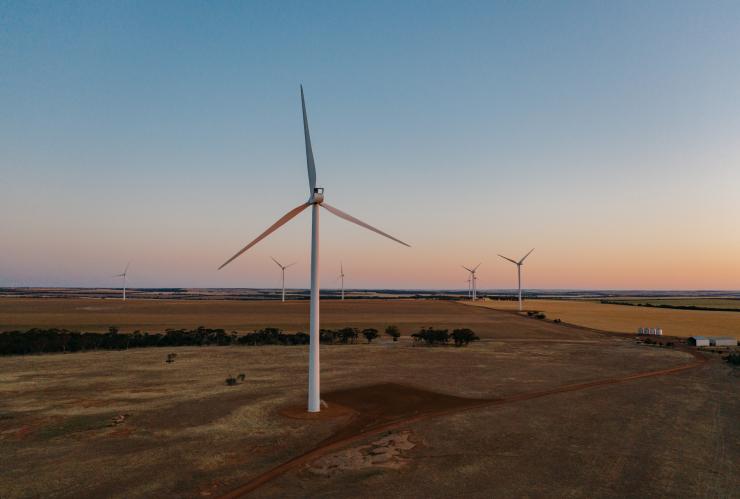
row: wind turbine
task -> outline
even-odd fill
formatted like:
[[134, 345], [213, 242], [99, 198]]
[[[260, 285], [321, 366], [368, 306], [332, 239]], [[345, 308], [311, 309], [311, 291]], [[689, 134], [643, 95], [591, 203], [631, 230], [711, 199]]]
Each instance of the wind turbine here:
[[468, 297], [471, 298], [472, 296], [472, 280], [469, 276], [468, 279], [466, 281], [468, 285]]
[[472, 269], [464, 266], [461, 266], [471, 274], [470, 278], [471, 284], [471, 298], [474, 302], [477, 298], [476, 282], [477, 278], [475, 274], [478, 268], [481, 264], [480, 263]]
[[112, 276], [115, 277], [121, 277], [122, 279], [122, 289], [123, 293], [122, 298], [124, 302], [126, 299], [126, 280], [127, 272], [129, 268], [131, 262], [128, 262], [123, 272], [123, 273]]
[[285, 270], [290, 267], [294, 265], [296, 262], [294, 262], [288, 265], [283, 265], [273, 257], [270, 258], [281, 268], [282, 274], [282, 302], [286, 301], [285, 300]]
[[320, 368], [319, 345], [319, 308], [320, 303], [319, 288], [319, 207], [322, 207], [334, 215], [391, 239], [405, 246], [409, 245], [324, 202], [323, 188], [316, 187], [316, 172], [310, 137], [303, 88], [301, 84], [300, 90], [309, 186], [309, 199], [287, 213], [218, 268], [222, 268], [310, 206], [312, 217], [311, 246], [311, 279], [309, 357], [308, 396], [308, 412], [320, 412]]
[[341, 281], [341, 300], [344, 300], [344, 279], [345, 275], [343, 271], [343, 266], [341, 262], [340, 263], [340, 273], [339, 278]]
[[518, 261], [512, 259], [499, 254], [500, 257], [513, 263], [517, 265], [518, 279], [518, 291], [519, 311], [522, 311], [522, 300], [521, 277], [521, 268], [525, 259], [531, 254], [534, 249], [533, 247], [527, 254]]

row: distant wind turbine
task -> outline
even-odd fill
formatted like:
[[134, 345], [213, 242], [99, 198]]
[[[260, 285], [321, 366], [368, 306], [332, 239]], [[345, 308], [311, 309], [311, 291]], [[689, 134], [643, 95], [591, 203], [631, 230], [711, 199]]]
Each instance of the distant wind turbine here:
[[522, 298], [521, 275], [521, 268], [525, 259], [534, 251], [533, 247], [527, 254], [518, 261], [512, 259], [505, 256], [499, 254], [500, 257], [513, 263], [517, 265], [518, 281], [518, 293], [519, 311], [522, 311]]
[[290, 267], [294, 265], [295, 265], [296, 262], [287, 265], [283, 265], [273, 257], [270, 258], [281, 268], [282, 278], [282, 302], [286, 301], [285, 300], [285, 270]]
[[225, 266], [263, 239], [310, 206], [312, 214], [311, 265], [310, 329], [308, 397], [308, 412], [320, 412], [320, 369], [319, 346], [319, 310], [320, 306], [319, 285], [319, 210], [320, 206], [337, 216], [395, 241], [405, 246], [409, 245], [324, 202], [323, 188], [316, 187], [316, 174], [314, 157], [310, 137], [302, 84], [300, 88], [309, 185], [309, 199], [287, 213], [255, 239], [224, 263], [219, 269]]
[[343, 265], [340, 261], [340, 273], [339, 277], [341, 281], [341, 300], [344, 300], [345, 297], [344, 292], [344, 279], [345, 275], [343, 271]]
[[131, 262], [128, 262], [123, 272], [123, 273], [112, 276], [115, 277], [121, 277], [122, 279], [122, 298], [124, 302], [126, 299], [126, 279], [128, 270]]
[[477, 298], [476, 280], [477, 282], [476, 272], [478, 268], [481, 264], [480, 263], [472, 269], [464, 266], [461, 266], [470, 273], [470, 277], [471, 285], [470, 287], [471, 291], [471, 298], [474, 302]]

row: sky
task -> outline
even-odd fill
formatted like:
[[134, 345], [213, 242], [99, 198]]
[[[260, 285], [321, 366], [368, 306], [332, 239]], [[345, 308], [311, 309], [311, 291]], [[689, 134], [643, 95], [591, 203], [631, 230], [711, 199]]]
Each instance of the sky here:
[[287, 287], [305, 288], [309, 285], [310, 217], [308, 210], [225, 268], [217, 267], [281, 216], [307, 199], [308, 189], [299, 89], [304, 84], [319, 185], [324, 187], [327, 202], [413, 245], [409, 249], [321, 211], [321, 286], [335, 288], [342, 261], [347, 288], [465, 289], [466, 272], [459, 266], [479, 264], [479, 289], [502, 289], [516, 286], [516, 268], [496, 254], [517, 258], [535, 247], [523, 270], [525, 288], [656, 289], [740, 289], [740, 3], [734, 1], [450, 2], [419, 1], [327, 2], [249, 2], [45, 2], [0, 0], [0, 286], [117, 286], [116, 274], [131, 260], [129, 284], [135, 287], [277, 287], [281, 274], [269, 257], [297, 264], [287, 271]]

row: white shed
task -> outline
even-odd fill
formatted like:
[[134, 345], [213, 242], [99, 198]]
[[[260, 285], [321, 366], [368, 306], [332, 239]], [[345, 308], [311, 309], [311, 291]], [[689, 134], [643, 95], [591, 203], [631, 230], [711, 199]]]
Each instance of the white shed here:
[[695, 346], [709, 346], [710, 344], [709, 338], [701, 336], [693, 336], [688, 339], [689, 343]]
[[710, 345], [715, 346], [736, 346], [738, 341], [734, 338], [728, 337], [715, 337], [710, 339], [709, 337]]

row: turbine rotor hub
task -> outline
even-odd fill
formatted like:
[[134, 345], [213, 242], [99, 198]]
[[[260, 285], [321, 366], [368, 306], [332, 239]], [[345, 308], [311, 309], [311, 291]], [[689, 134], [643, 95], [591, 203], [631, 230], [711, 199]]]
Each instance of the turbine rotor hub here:
[[316, 187], [309, 200], [309, 204], [321, 204], [324, 200], [323, 188], [317, 187]]

